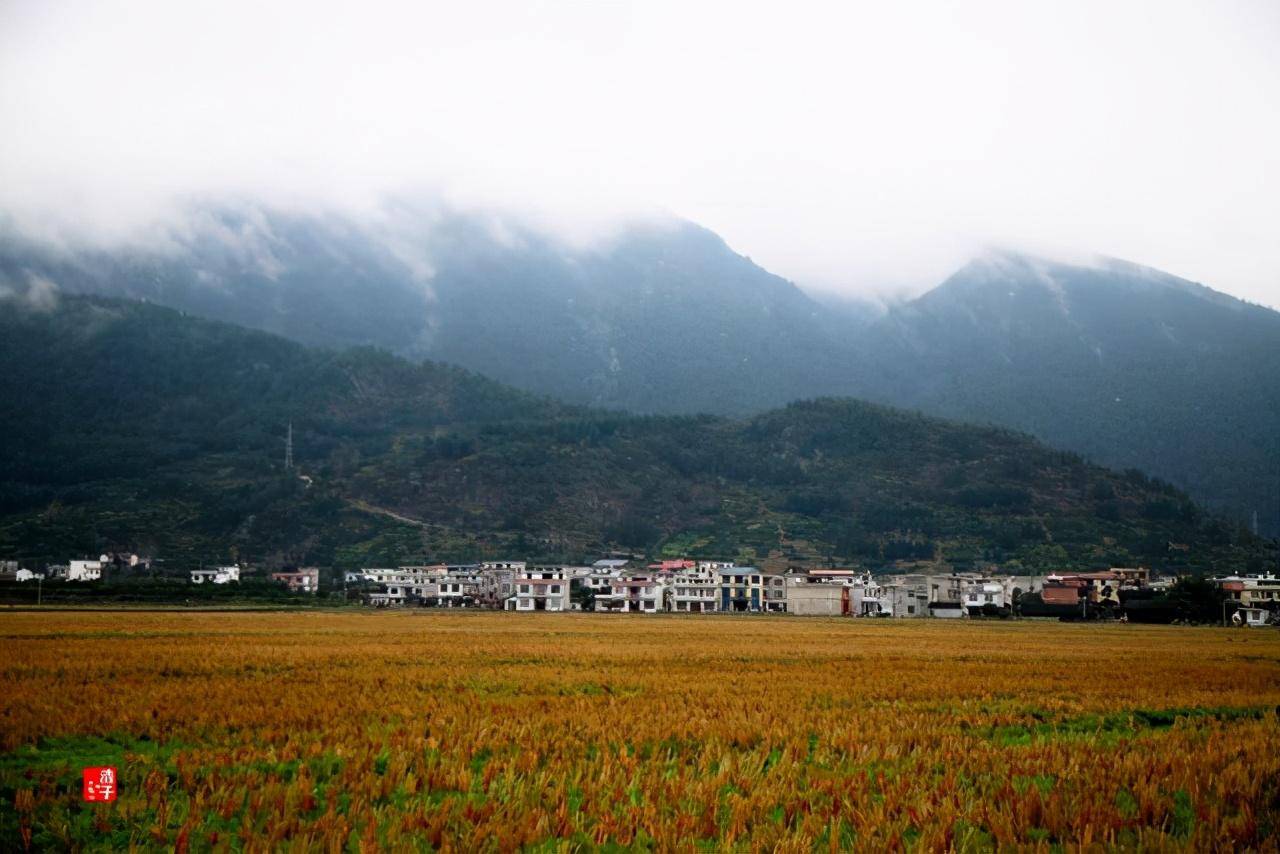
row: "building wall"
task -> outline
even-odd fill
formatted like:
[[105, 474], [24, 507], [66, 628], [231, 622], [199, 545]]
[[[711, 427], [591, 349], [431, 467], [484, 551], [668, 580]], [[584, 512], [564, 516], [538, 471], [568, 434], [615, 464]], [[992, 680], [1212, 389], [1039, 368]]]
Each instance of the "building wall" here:
[[788, 613], [804, 616], [843, 616], [847, 599], [846, 586], [839, 584], [817, 583], [791, 583], [787, 589], [787, 609]]

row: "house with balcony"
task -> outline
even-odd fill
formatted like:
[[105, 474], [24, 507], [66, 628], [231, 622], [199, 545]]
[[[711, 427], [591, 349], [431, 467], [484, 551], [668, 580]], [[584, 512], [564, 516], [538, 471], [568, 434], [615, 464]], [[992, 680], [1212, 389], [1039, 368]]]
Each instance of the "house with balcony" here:
[[719, 580], [719, 610], [726, 612], [768, 612], [781, 613], [786, 611], [786, 592], [785, 579], [781, 574], [765, 572], [757, 568], [732, 566], [716, 569]]
[[593, 609], [600, 612], [625, 613], [656, 613], [665, 610], [664, 599], [666, 584], [657, 574], [647, 572], [622, 572], [611, 579], [607, 593], [602, 590], [596, 593]]
[[532, 566], [519, 571], [516, 575], [513, 596], [507, 600], [507, 609], [524, 612], [545, 611], [569, 611], [571, 607], [570, 592], [571, 573], [564, 566]]
[[1218, 584], [1231, 602], [1236, 603], [1239, 608], [1259, 608], [1265, 610], [1280, 610], [1280, 578], [1273, 574], [1259, 574], [1235, 575], [1215, 579]]
[[690, 568], [684, 568], [670, 573], [667, 581], [669, 592], [669, 609], [677, 613], [709, 613], [718, 610], [719, 600], [720, 578], [715, 569], [695, 565]]

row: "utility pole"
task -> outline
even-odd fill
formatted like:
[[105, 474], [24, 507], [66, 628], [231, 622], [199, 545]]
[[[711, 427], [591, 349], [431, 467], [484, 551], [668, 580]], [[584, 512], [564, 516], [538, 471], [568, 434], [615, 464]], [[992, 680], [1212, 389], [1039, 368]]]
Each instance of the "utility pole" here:
[[293, 452], [292, 429], [292, 424], [290, 420], [288, 427], [285, 452], [285, 460], [284, 464], [286, 471], [291, 470], [293, 466]]

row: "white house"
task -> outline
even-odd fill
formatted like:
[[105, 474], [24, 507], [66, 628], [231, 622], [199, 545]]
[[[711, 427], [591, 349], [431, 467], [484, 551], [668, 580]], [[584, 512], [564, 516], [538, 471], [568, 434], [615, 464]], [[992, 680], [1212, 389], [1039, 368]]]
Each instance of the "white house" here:
[[197, 584], [208, 582], [215, 584], [222, 584], [240, 581], [240, 566], [220, 566], [207, 569], [201, 569], [191, 570], [190, 574], [192, 583]]
[[1000, 580], [991, 578], [982, 578], [969, 581], [962, 586], [963, 606], [968, 616], [980, 616], [991, 613], [1008, 613], [1011, 606], [1011, 597], [1005, 583]]
[[570, 579], [565, 567], [555, 566], [535, 566], [526, 568], [518, 572], [514, 583], [515, 593], [508, 601], [508, 609], [519, 611], [570, 611]]
[[25, 568], [23, 569], [18, 569], [15, 574], [15, 581], [22, 582], [39, 579], [43, 579], [44, 575]]
[[672, 573], [668, 581], [671, 592], [670, 607], [672, 611], [682, 613], [707, 613], [716, 611], [718, 606], [719, 576], [715, 567], [705, 567], [700, 564], [696, 568], [677, 571]]
[[70, 560], [68, 568], [67, 581], [96, 581], [102, 579], [103, 561], [99, 560]]
[[664, 596], [665, 584], [655, 573], [646, 572], [622, 573], [611, 580], [609, 592], [597, 592], [594, 604], [595, 611], [654, 613], [664, 610]]
[[1266, 609], [1254, 607], [1243, 607], [1237, 609], [1232, 617], [1233, 624], [1237, 626], [1250, 627], [1262, 627], [1268, 625], [1271, 615]]

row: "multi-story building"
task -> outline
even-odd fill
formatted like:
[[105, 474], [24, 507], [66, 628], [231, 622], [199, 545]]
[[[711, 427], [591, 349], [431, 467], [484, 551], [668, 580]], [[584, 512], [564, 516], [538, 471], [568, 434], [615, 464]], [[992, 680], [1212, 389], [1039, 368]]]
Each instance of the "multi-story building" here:
[[685, 568], [671, 573], [668, 580], [670, 592], [670, 610], [680, 613], [709, 613], [717, 610], [719, 602], [720, 578], [715, 568], [696, 566], [692, 568]]
[[1230, 575], [1216, 580], [1230, 601], [1236, 602], [1240, 608], [1260, 608], [1266, 610], [1280, 610], [1280, 578], [1273, 574]]
[[602, 610], [596, 608], [594, 603], [604, 598], [611, 598], [613, 594], [613, 584], [624, 574], [619, 570], [593, 570], [586, 575], [578, 577], [575, 582], [580, 588], [589, 592], [590, 596], [590, 606], [592, 610]]
[[101, 579], [105, 560], [101, 559], [98, 560], [70, 560], [66, 577], [68, 581], [96, 581]]
[[666, 585], [655, 573], [645, 572], [624, 572], [612, 578], [607, 593], [601, 590], [596, 593], [594, 607], [595, 611], [654, 613], [664, 610], [664, 593]]
[[1011, 612], [1011, 595], [1005, 580], [993, 578], [980, 578], [968, 581], [962, 586], [963, 606], [968, 616], [981, 616], [1006, 615]]
[[887, 612], [891, 616], [901, 618], [933, 617], [946, 618], [959, 618], [965, 615], [963, 607], [963, 586], [972, 579], [967, 576], [951, 575], [907, 574], [884, 577], [878, 580], [877, 600], [880, 614]]
[[763, 593], [763, 611], [770, 613], [786, 613], [788, 609], [786, 577], [780, 572], [763, 572], [761, 580], [761, 585]]
[[786, 584], [784, 576], [778, 573], [766, 572], [754, 567], [727, 566], [716, 569], [719, 579], [719, 610], [727, 612], [768, 612], [781, 613], [786, 611]]
[[855, 588], [854, 583], [859, 576], [854, 570], [840, 569], [791, 570], [786, 576], [786, 608], [788, 613], [800, 615], [847, 616], [856, 613], [858, 604], [854, 595]]
[[564, 566], [534, 566], [525, 568], [517, 573], [514, 584], [515, 594], [507, 600], [509, 609], [519, 611], [567, 611], [571, 609], [570, 590], [570, 574]]
[[284, 584], [292, 592], [300, 592], [314, 594], [318, 592], [319, 568], [302, 568], [292, 571], [270, 573], [271, 580]]

